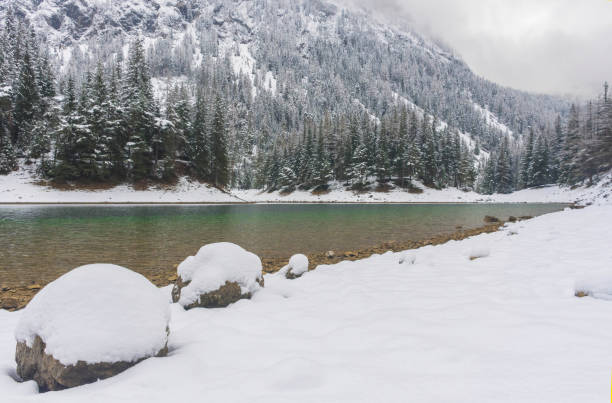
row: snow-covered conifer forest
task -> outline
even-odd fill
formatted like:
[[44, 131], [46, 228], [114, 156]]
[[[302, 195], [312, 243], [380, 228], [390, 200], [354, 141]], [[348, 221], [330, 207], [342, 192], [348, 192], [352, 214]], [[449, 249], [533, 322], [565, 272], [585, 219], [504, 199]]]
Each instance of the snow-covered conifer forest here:
[[219, 0], [102, 2], [96, 1], [46, 0], [39, 2], [11, 0], [0, 3], [0, 174], [8, 174], [22, 164], [35, 165], [38, 177], [59, 182], [111, 183], [172, 182], [184, 176], [222, 188], [282, 190], [322, 189], [333, 179], [352, 189], [390, 184], [410, 188], [414, 179], [434, 188], [456, 187], [492, 194], [551, 183], [572, 184], [594, 177], [612, 166], [612, 104], [607, 88], [584, 105], [559, 97], [533, 94], [499, 86], [474, 74], [455, 52], [407, 27], [384, 23], [364, 12], [319, 1], [250, 0], [240, 1]]

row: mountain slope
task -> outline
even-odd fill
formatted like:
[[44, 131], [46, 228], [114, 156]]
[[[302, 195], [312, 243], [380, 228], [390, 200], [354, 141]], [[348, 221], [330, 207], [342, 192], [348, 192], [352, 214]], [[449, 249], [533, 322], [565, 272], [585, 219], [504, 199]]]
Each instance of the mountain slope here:
[[[101, 81], [121, 91], [132, 85], [121, 76], [127, 72], [130, 46], [141, 40], [147, 60], [145, 94], [154, 93], [156, 100], [148, 103], [157, 120], [150, 120], [145, 138], [155, 155], [149, 167], [143, 167], [141, 178], [172, 177], [184, 172], [194, 177], [194, 141], [210, 142], [213, 105], [223, 105], [223, 120], [226, 127], [231, 186], [285, 189], [322, 185], [332, 179], [360, 186], [373, 183], [370, 178], [376, 176], [380, 184], [393, 180], [404, 186], [414, 176], [429, 186], [474, 187], [474, 167], [482, 169], [491, 152], [504, 156], [502, 163], [517, 176], [517, 157], [523, 134], [531, 128], [542, 130], [568, 109], [566, 100], [544, 95], [536, 95], [501, 87], [475, 75], [455, 53], [409, 28], [377, 20], [367, 11], [320, 1], [250, 0], [133, 1], [123, 2], [100, 0], [11, 0], [0, 5], [0, 15], [17, 14], [46, 41], [48, 57], [56, 72], [58, 91], [64, 95], [73, 81], [85, 119], [91, 123], [89, 96], [95, 71], [103, 71]], [[129, 151], [114, 161], [117, 181], [130, 178]], [[153, 131], [176, 130], [177, 139], [160, 149], [153, 144]], [[113, 109], [125, 126], [129, 124], [124, 96]], [[116, 154], [133, 143], [114, 133]], [[208, 162], [202, 162], [197, 179], [210, 181]], [[199, 107], [201, 136], [190, 131]], [[176, 105], [183, 104], [182, 115], [171, 117]], [[92, 144], [85, 154], [97, 153], [101, 145]], [[31, 152], [22, 147], [17, 153], [25, 158]], [[16, 144], [18, 127], [10, 128]], [[517, 180], [510, 178], [505, 188], [510, 189]], [[95, 141], [105, 129], [92, 136], [90, 143]], [[166, 159], [166, 168], [159, 166], [160, 159]], [[20, 52], [7, 46], [8, 54]], [[10, 83], [15, 94], [17, 79]], [[19, 69], [11, 68], [15, 78]]]
[[125, 50], [130, 37], [141, 35], [145, 36], [154, 77], [195, 77], [202, 63], [227, 55], [235, 73], [247, 75], [254, 87], [253, 94], [264, 91], [273, 96], [282, 92], [285, 103], [300, 104], [310, 113], [318, 115], [325, 111], [343, 110], [352, 103], [360, 104], [377, 117], [382, 116], [399, 96], [454, 126], [481, 138], [484, 143], [494, 145], [499, 134], [499, 125], [488, 124], [490, 115], [514, 132], [521, 133], [528, 127], [542, 124], [567, 108], [565, 101], [551, 97], [534, 95], [501, 87], [475, 76], [463, 62], [441, 47], [412, 31], [382, 24], [362, 11], [345, 9], [330, 3], [311, 1], [300, 4], [290, 1], [235, 1], [177, 0], [113, 2], [104, 0], [45, 0], [39, 3], [25, 0], [11, 0], [2, 9], [13, 6], [27, 17], [52, 46], [58, 64], [74, 72], [93, 69], [98, 59], [108, 60], [108, 56]]

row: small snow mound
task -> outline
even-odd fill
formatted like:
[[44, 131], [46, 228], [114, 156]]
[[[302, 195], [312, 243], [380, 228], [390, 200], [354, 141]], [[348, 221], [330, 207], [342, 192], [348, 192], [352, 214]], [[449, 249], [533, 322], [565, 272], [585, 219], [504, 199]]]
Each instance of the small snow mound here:
[[575, 281], [575, 295], [580, 297], [589, 296], [600, 299], [612, 300], [612, 274], [606, 273], [599, 273], [597, 274], [593, 274], [580, 278]]
[[16, 340], [31, 347], [37, 335], [46, 343], [45, 352], [67, 366], [82, 361], [90, 364], [104, 362], [135, 361], [145, 357], [154, 356], [167, 345], [167, 329], [170, 318], [170, 310], [166, 296], [142, 275], [122, 267], [109, 264], [92, 264], [76, 268], [44, 287], [31, 301], [24, 310], [15, 332]]
[[488, 246], [484, 245], [480, 245], [472, 248], [469, 253], [469, 258], [470, 260], [474, 260], [480, 258], [488, 257], [490, 254], [490, 250]]
[[410, 252], [401, 252], [399, 260], [399, 264], [414, 264], [416, 260], [416, 256], [414, 253]]
[[179, 305], [188, 306], [197, 301], [201, 295], [217, 290], [227, 282], [232, 283], [237, 283], [240, 287], [243, 294], [252, 294], [261, 288], [259, 283], [262, 278], [262, 263], [258, 256], [233, 243], [223, 242], [204, 245], [195, 256], [191, 256], [178, 265], [177, 271], [178, 275], [186, 285], [180, 291]]

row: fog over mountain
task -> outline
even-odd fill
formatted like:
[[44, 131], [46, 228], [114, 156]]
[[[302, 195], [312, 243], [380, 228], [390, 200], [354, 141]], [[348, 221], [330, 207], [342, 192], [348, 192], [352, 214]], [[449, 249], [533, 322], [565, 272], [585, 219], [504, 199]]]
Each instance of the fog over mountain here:
[[429, 35], [439, 38], [456, 50], [476, 73], [498, 83], [520, 89], [553, 94], [568, 94], [591, 98], [602, 92], [602, 82], [609, 79], [612, 68], [612, 55], [610, 44], [612, 36], [612, 2], [603, 0], [574, 1], [570, 0], [509, 1], [503, 0], [465, 0], [461, 1], [443, 0], [420, 1], [416, 0], [342, 0], [349, 4], [360, 5], [401, 23], [407, 21]]

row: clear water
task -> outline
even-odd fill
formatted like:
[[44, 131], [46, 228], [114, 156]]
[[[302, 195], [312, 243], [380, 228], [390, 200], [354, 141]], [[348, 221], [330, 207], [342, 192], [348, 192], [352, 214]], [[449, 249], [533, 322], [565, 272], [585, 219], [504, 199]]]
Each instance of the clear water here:
[[499, 204], [495, 205], [463, 204], [378, 204], [374, 205], [356, 204], [283, 204], [279, 205], [179, 205], [155, 206], [0, 206], [0, 284], [16, 286], [39, 282], [45, 283], [80, 265], [99, 262], [118, 264], [146, 274], [170, 269], [207, 243], [223, 241], [234, 242], [264, 257], [288, 257], [294, 253], [315, 253], [329, 250], [342, 251], [373, 247], [389, 241], [420, 240], [456, 231], [456, 227], [473, 228], [480, 227], [486, 214], [506, 219], [510, 216], [539, 215], [560, 210], [566, 206], [561, 204]]

